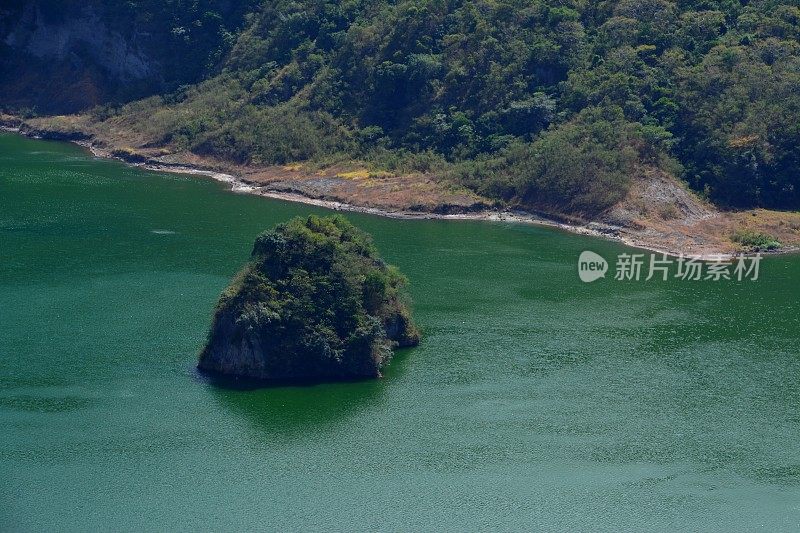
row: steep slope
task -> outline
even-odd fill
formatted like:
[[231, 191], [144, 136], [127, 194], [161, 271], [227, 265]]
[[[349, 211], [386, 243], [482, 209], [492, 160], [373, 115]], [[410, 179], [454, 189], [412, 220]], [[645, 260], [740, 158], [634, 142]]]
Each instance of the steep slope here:
[[255, 2], [222, 0], [187, 1], [183, 0], [108, 2], [100, 0], [66, 0], [55, 2], [47, 0], [11, 0], [0, 7], [0, 100], [3, 106], [41, 113], [77, 112], [102, 103], [127, 101], [151, 94], [171, 91], [181, 84], [195, 82], [212, 72], [230, 45], [233, 31], [242, 23], [244, 15]]

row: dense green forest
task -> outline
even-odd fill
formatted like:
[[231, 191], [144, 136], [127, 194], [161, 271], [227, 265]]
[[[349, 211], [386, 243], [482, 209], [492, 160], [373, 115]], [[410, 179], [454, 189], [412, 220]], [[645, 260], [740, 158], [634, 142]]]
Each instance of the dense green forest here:
[[[114, 93], [92, 112], [97, 120], [119, 119], [147, 132], [160, 143], [238, 162], [259, 164], [356, 159], [386, 170], [441, 173], [485, 195], [585, 214], [601, 211], [623, 197], [635, 173], [652, 168], [676, 175], [721, 206], [800, 208], [800, 5], [799, 1], [679, 0], [500, 0], [469, 2], [458, 0], [277, 0], [238, 2], [219, 0], [132, 0], [125, 2], [90, 2], [119, 32], [146, 31], [148, 49], [165, 73], [148, 88], [155, 96], [123, 105], [124, 92]], [[48, 17], [65, 17], [88, 2], [38, 2]], [[15, 55], [5, 45], [3, 57]]]

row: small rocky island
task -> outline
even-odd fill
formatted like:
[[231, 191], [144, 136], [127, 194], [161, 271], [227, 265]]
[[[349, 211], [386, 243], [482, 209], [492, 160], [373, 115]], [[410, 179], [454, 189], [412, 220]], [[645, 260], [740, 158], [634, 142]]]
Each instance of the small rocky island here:
[[217, 306], [207, 344], [201, 353], [198, 368], [204, 371], [233, 377], [281, 381], [331, 381], [380, 377], [381, 371], [392, 357], [392, 348], [418, 345], [419, 334], [411, 319], [405, 277], [394, 267], [381, 260], [369, 235], [356, 228], [343, 217], [338, 216], [296, 218], [260, 235], [255, 242], [250, 262], [240, 271], [222, 295]]

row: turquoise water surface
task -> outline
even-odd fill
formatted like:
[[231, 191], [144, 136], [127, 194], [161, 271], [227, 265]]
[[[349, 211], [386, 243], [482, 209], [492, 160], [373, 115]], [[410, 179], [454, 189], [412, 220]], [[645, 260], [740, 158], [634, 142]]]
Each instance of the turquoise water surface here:
[[231, 193], [213, 180], [148, 172], [91, 157], [75, 146], [0, 135], [0, 530], [161, 530], [165, 529], [376, 530], [798, 530], [800, 518], [800, 256], [766, 258], [758, 282], [579, 282], [576, 265], [579, 253], [588, 248], [608, 257], [627, 250], [620, 245], [534, 226], [454, 221], [399, 221], [353, 214], [347, 218], [372, 234], [384, 257], [409, 275], [423, 345], [398, 354], [384, 379], [359, 383], [253, 390], [225, 390], [203, 380], [193, 369], [218, 294], [247, 257], [256, 234], [287, 218], [325, 210]]

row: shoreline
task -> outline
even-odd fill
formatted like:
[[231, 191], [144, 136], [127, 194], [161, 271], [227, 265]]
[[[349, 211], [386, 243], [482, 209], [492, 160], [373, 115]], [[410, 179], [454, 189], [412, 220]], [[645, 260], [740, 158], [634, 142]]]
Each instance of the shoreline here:
[[456, 213], [439, 213], [405, 210], [392, 211], [384, 209], [310, 197], [297, 193], [270, 190], [266, 187], [254, 185], [235, 175], [185, 164], [168, 164], [150, 159], [143, 161], [135, 161], [113, 153], [109, 150], [98, 146], [89, 140], [60, 140], [27, 133], [18, 127], [0, 126], [0, 131], [18, 134], [28, 138], [61, 142], [69, 142], [85, 149], [94, 157], [119, 161], [131, 166], [154, 172], [159, 172], [206, 177], [229, 185], [232, 192], [242, 194], [251, 194], [277, 200], [306, 204], [338, 211], [352, 212], [403, 220], [462, 220], [536, 225], [560, 229], [571, 233], [601, 238], [634, 247], [660, 253], [674, 254], [640, 243], [632, 243], [621, 237], [595, 229], [586, 226], [569, 224], [550, 219], [520, 210], [509, 209], [505, 210], [490, 209], [472, 212]]
[[[560, 230], [579, 235], [589, 236], [619, 243], [631, 247], [675, 257], [686, 254], [667, 251], [638, 242], [633, 242], [618, 235], [589, 227], [592, 223], [584, 225], [573, 225], [542, 217], [525, 211], [510, 209], [506, 210], [488, 209], [474, 212], [454, 213], [439, 213], [405, 210], [389, 210], [312, 197], [297, 193], [270, 190], [266, 187], [254, 185], [239, 177], [232, 174], [180, 164], [173, 165], [151, 160], [140, 162], [132, 161], [95, 145], [90, 141], [68, 141], [87, 149], [94, 157], [117, 160], [131, 166], [154, 172], [161, 172], [205, 177], [229, 185], [231, 193], [249, 194], [277, 200], [315, 206], [337, 211], [350, 212], [401, 220], [455, 220], [536, 225]], [[17, 133], [29, 137], [18, 128]], [[722, 254], [723, 257], [732, 257], [734, 254]]]
[[[741, 255], [755, 255], [755, 252], [688, 253], [684, 250], [668, 249], [648, 241], [643, 235], [636, 235], [636, 229], [595, 222], [572, 224], [519, 209], [483, 209], [453, 213], [438, 213], [429, 211], [400, 209], [392, 210], [314, 197], [296, 192], [290, 192], [270, 189], [268, 185], [260, 185], [246, 180], [239, 176], [220, 171], [184, 163], [169, 163], [138, 155], [127, 157], [117, 151], [98, 146], [88, 134], [81, 138], [72, 138], [55, 134], [51, 137], [17, 127], [2, 124], [0, 130], [30, 138], [73, 143], [87, 150], [93, 157], [118, 160], [127, 165], [150, 171], [206, 177], [228, 185], [231, 192], [242, 194], [251, 194], [272, 199], [315, 206], [341, 212], [351, 212], [402, 220], [457, 220], [535, 225], [556, 229], [574, 234], [598, 238], [653, 253], [676, 257], [696, 258], [702, 260], [713, 260], [728, 259]], [[764, 255], [773, 255], [799, 252], [800, 248], [793, 246], [787, 246], [777, 250], [758, 252]], [[622, 235], [623, 231], [634, 235], [630, 237]]]

